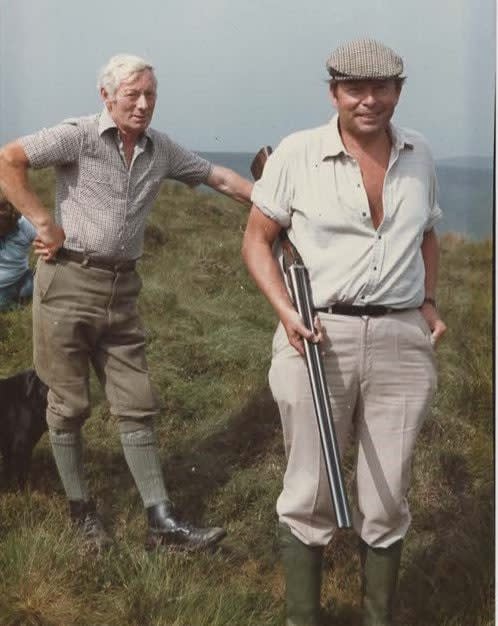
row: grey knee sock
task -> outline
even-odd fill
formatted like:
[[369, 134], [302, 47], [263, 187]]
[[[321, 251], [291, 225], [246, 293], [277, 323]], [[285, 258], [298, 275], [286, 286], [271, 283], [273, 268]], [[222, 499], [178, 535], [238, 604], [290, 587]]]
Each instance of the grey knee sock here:
[[88, 492], [83, 472], [82, 455], [82, 439], [80, 431], [49, 430], [49, 436], [55, 461], [65, 492], [69, 500], [88, 500]]
[[163, 475], [157, 448], [155, 435], [153, 429], [149, 427], [131, 432], [121, 432], [120, 437], [125, 457], [142, 499], [145, 507], [151, 506], [168, 500], [166, 489], [164, 484]]

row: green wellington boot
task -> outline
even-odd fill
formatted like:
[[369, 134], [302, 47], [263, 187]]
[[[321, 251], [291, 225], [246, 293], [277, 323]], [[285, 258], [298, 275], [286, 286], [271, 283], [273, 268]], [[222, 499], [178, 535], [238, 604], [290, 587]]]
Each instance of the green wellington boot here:
[[386, 548], [372, 548], [360, 539], [360, 553], [362, 568], [362, 586], [363, 626], [392, 626], [392, 614], [393, 602], [396, 588], [403, 541], [400, 540]]
[[323, 547], [308, 546], [295, 537], [286, 525], [279, 524], [279, 540], [282, 563], [284, 568], [286, 587], [286, 626], [319, 626], [320, 620], [320, 599]]

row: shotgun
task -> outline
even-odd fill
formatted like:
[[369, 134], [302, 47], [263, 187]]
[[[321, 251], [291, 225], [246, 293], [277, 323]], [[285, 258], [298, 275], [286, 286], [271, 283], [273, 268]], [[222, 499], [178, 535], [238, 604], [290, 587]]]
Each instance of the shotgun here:
[[[304, 339], [305, 359], [310, 383], [328, 481], [338, 528], [352, 528], [351, 515], [347, 498], [342, 471], [338, 444], [334, 426], [332, 412], [322, 357], [319, 345]], [[280, 233], [280, 242], [283, 254], [283, 268], [288, 280], [294, 305], [302, 319], [305, 326], [314, 332], [314, 308], [308, 270], [305, 266], [297, 250], [288, 237], [286, 231], [282, 229]], [[261, 177], [266, 160], [273, 150], [268, 146], [261, 149], [255, 157], [251, 165], [251, 173], [256, 181]]]

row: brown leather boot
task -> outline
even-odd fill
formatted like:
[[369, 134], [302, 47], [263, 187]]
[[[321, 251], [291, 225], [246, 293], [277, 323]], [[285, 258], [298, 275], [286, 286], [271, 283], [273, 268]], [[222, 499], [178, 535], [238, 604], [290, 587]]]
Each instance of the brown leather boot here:
[[89, 501], [78, 500], [74, 501], [69, 501], [70, 516], [73, 523], [80, 532], [84, 545], [87, 549], [99, 551], [109, 547], [112, 543], [112, 539], [105, 530], [96, 510], [95, 503], [91, 500]]

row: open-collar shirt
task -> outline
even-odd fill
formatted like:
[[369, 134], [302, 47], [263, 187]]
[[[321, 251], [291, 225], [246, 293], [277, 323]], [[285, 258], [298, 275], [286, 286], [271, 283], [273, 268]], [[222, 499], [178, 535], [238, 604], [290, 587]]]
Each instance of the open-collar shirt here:
[[421, 249], [424, 232], [429, 231], [441, 219], [442, 213], [437, 201], [437, 185], [434, 162], [426, 141], [419, 133], [390, 125], [392, 146], [382, 194], [384, 218], [376, 230], [373, 225], [367, 196], [358, 163], [347, 151], [341, 139], [337, 114], [327, 125], [294, 133], [283, 140], [267, 162], [261, 179], [253, 186], [252, 201], [264, 214], [284, 227], [308, 268], [315, 307], [324, 307], [337, 302], [359, 305], [379, 304], [395, 308], [413, 308], [421, 305], [425, 294], [424, 285], [425, 272]]

